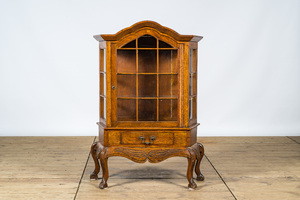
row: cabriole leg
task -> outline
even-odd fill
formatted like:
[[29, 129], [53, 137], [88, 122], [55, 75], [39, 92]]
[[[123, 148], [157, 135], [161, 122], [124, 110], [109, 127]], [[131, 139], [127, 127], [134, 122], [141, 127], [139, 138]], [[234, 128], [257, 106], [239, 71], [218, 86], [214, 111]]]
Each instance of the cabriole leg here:
[[94, 179], [97, 180], [98, 178], [98, 174], [100, 170], [100, 168], [97, 152], [99, 151], [97, 151], [99, 144], [98, 146], [98, 142], [94, 142], [91, 147], [91, 154], [93, 158], [95, 164], [95, 168], [93, 172], [90, 175], [90, 179]]
[[108, 176], [109, 178], [108, 166], [107, 162], [108, 158], [106, 154], [106, 152], [107, 148], [106, 148], [102, 151], [101, 151], [100, 155], [100, 159], [102, 170], [102, 180], [100, 184], [99, 183], [99, 188], [102, 189], [106, 188], [108, 186], [107, 184]]
[[188, 148], [190, 155], [189, 159], [188, 157], [188, 162], [187, 177], [188, 183], [189, 181], [188, 187], [192, 189], [193, 189], [197, 188], [197, 184], [194, 182], [193, 177], [193, 171], [195, 164], [196, 157], [195, 153], [193, 149]]
[[204, 148], [202, 144], [198, 143], [196, 143], [197, 145], [197, 149], [195, 149], [195, 152], [197, 152], [196, 155], [196, 161], [195, 172], [197, 176], [197, 181], [203, 181], [204, 179], [204, 177], [200, 170], [200, 164], [202, 159], [204, 155]]

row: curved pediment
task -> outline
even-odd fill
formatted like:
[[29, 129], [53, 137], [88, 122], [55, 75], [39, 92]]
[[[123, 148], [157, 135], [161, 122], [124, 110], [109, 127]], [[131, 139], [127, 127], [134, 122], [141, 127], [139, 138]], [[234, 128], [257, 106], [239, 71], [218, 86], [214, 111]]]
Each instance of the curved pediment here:
[[153, 21], [141, 21], [127, 28], [123, 29], [115, 34], [109, 34], [95, 35], [94, 38], [99, 41], [115, 41], [119, 40], [125, 36], [132, 33], [137, 32], [142, 29], [148, 28], [150, 29], [154, 29], [161, 33], [169, 36], [173, 38], [178, 41], [185, 42], [196, 42], [200, 41], [203, 37], [202, 36], [188, 35], [182, 35], [171, 29], [167, 27], [165, 27]]

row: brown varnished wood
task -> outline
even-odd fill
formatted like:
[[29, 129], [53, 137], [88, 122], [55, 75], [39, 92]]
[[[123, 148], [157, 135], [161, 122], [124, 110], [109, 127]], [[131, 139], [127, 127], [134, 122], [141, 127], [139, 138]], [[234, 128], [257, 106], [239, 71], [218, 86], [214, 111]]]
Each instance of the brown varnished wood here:
[[95, 35], [94, 38], [99, 41], [104, 41], [102, 40], [109, 41], [115, 41], [119, 40], [123, 37], [137, 30], [147, 27], [155, 29], [164, 34], [169, 35], [179, 41], [190, 42], [188, 41], [193, 41], [197, 42], [201, 40], [203, 38], [202, 36], [186, 35], [182, 35], [171, 29], [167, 27], [165, 27], [153, 21], [141, 21], [127, 28], [123, 29], [117, 33], [115, 34], [109, 34]]
[[193, 148], [188, 148], [190, 155], [190, 157], [188, 159], [188, 165], [187, 174], [186, 176], [189, 183], [188, 186], [189, 188], [194, 189], [198, 186], [197, 185], [194, 181], [193, 178], [193, 171], [195, 164], [196, 157], [196, 153]]
[[183, 68], [182, 72], [183, 78], [183, 89], [182, 93], [183, 99], [183, 108], [182, 106], [183, 112], [183, 123], [184, 127], [188, 127], [189, 121], [189, 107], [188, 109], [189, 101], [189, 62], [189, 47], [188, 43], [184, 43], [182, 49], [182, 60]]
[[102, 189], [106, 188], [107, 186], [107, 180], [109, 176], [108, 166], [107, 162], [108, 156], [107, 158], [106, 153], [108, 149], [106, 146], [105, 149], [104, 147], [100, 153], [100, 161], [102, 169], [102, 179], [99, 185], [99, 188]]
[[[122, 30], [115, 34], [93, 36], [99, 41], [100, 55], [100, 119], [98, 123], [99, 129], [99, 141], [92, 145], [91, 152], [96, 167], [90, 177], [97, 180], [101, 165], [102, 171], [102, 180], [99, 186], [101, 189], [106, 188], [109, 175], [108, 168], [108, 158], [114, 156], [121, 156], [139, 163], [149, 162], [156, 163], [175, 156], [186, 157], [188, 161], [187, 178], [189, 188], [195, 189], [197, 186], [193, 179], [193, 171], [195, 171], [198, 180], [205, 180], [200, 170], [200, 163], [204, 154], [204, 148], [197, 140], [197, 111], [196, 104], [191, 106], [191, 112], [189, 106], [189, 99], [197, 97], [196, 78], [197, 54], [198, 42], [203, 37], [191, 35], [181, 35], [173, 30], [151, 21], [142, 21]], [[106, 113], [103, 113], [104, 99], [106, 97]], [[104, 76], [106, 76], [106, 94], [103, 86], [104, 82]], [[103, 57], [104, 48], [107, 56]], [[102, 66], [105, 58], [106, 66]], [[191, 118], [188, 112], [192, 113]], [[188, 77], [192, 77], [190, 82]], [[190, 87], [192, 92], [189, 92]]]
[[193, 148], [196, 154], [196, 161], [195, 172], [197, 176], [197, 181], [203, 181], [204, 179], [204, 177], [200, 170], [200, 164], [202, 159], [204, 155], [204, 148], [202, 144], [198, 143], [194, 144], [191, 148]]
[[92, 174], [90, 174], [90, 179], [94, 179], [97, 180], [98, 178], [98, 174], [100, 170], [99, 160], [98, 162], [99, 155], [103, 148], [102, 144], [99, 142], [94, 142], [91, 147], [91, 154], [95, 164], [95, 168]]
[[[108, 158], [114, 156], [121, 156], [131, 160], [138, 163], [144, 163], [148, 161], [152, 163], [157, 163], [165, 160], [172, 157], [186, 157], [188, 161], [187, 175], [188, 185], [189, 188], [193, 189], [197, 188], [197, 184], [194, 182], [193, 175], [194, 168], [197, 175], [197, 181], [203, 181], [204, 177], [200, 171], [200, 163], [204, 153], [203, 147], [199, 142], [187, 148], [140, 148], [134, 147], [130, 148], [122, 147], [104, 147], [100, 144], [96, 142], [92, 146], [93, 152], [97, 152], [97, 156], [95, 153], [92, 153], [93, 157], [99, 157], [102, 169], [102, 179], [99, 188], [102, 189], [106, 188], [108, 185], [107, 183], [109, 175], [108, 166]], [[91, 179], [97, 179], [100, 168], [98, 163], [95, 169], [91, 175]]]
[[111, 42], [106, 42], [106, 93], [107, 91], [106, 98], [107, 99], [106, 106], [107, 114], [106, 125], [107, 127], [111, 127], [112, 119], [111, 113], [112, 105], [113, 104], [112, 99], [110, 93], [111, 95], [111, 91], [112, 83], [111, 85], [112, 76], [111, 67], [112, 63], [111, 54]]
[[[186, 131], [154, 131], [144, 130], [136, 131], [138, 130], [128, 131], [129, 130], [123, 131], [125, 130], [117, 131], [118, 130], [110, 131], [106, 130], [106, 132], [105, 136], [107, 137], [105, 141], [104, 146], [118, 146], [122, 145], [129, 146], [133, 146], [146, 147], [151, 148], [164, 146], [167, 147], [188, 147], [192, 145], [191, 142], [192, 141], [194, 145], [195, 141], [190, 139], [190, 133]], [[154, 136], [157, 138], [150, 144], [152, 145], [147, 145], [143, 144], [141, 140], [139, 139], [140, 135], [144, 137], [146, 142], [150, 142], [149, 137]]]

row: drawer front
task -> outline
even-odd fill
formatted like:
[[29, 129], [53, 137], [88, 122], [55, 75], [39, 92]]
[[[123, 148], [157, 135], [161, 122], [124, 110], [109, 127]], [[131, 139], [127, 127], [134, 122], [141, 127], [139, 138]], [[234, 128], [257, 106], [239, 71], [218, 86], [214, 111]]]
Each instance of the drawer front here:
[[128, 145], [173, 145], [174, 143], [174, 133], [166, 132], [158, 132], [160, 133], [154, 132], [148, 132], [143, 131], [139, 132], [121, 132], [121, 144]]
[[[175, 147], [182, 146], [190, 146], [191, 140], [189, 131], [148, 131], [150, 130], [144, 131], [134, 131], [130, 130], [124, 131], [109, 130], [108, 132], [107, 129], [104, 133], [104, 145], [107, 146], [118, 146], [122, 145], [127, 146], [150, 147], [167, 146], [177, 146]], [[155, 139], [156, 140], [151, 140], [151, 136], [153, 138], [154, 135]], [[143, 140], [141, 140], [141, 137], [143, 137]]]

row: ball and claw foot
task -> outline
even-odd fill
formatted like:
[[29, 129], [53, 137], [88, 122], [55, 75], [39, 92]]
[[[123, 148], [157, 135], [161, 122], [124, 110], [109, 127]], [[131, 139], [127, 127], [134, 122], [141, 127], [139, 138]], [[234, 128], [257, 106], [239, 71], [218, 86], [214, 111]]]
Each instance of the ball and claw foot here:
[[204, 177], [201, 173], [199, 176], [197, 176], [196, 180], [199, 181], [204, 181], [205, 178]]
[[91, 174], [90, 175], [90, 179], [97, 180], [98, 180], [98, 175], [94, 173], [93, 173]]
[[194, 182], [190, 183], [188, 185], [189, 190], [190, 189], [196, 189], [197, 188], [197, 184]]
[[107, 183], [104, 183], [102, 180], [100, 184], [99, 183], [99, 188], [102, 189], [104, 189], [108, 187]]

